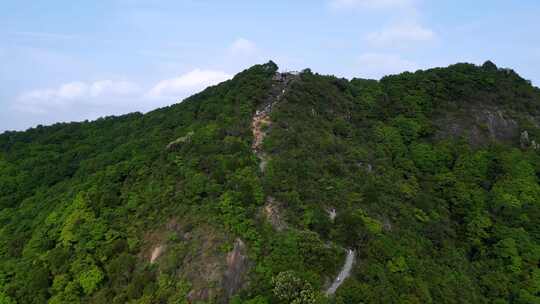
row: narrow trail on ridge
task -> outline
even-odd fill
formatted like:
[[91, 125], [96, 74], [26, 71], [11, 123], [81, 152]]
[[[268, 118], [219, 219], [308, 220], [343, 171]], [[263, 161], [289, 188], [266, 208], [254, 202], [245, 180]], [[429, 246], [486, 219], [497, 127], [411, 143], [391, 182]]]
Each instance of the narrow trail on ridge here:
[[272, 86], [269, 94], [265, 101], [262, 103], [256, 111], [252, 119], [252, 130], [254, 141], [253, 139], [252, 147], [253, 153], [260, 159], [260, 165], [259, 165], [261, 172], [263, 172], [268, 162], [268, 155], [263, 151], [262, 146], [265, 137], [272, 123], [270, 115], [273, 108], [283, 97], [286, 93], [289, 85], [293, 80], [297, 78], [297, 75], [290, 73], [276, 73], [272, 80]]
[[[275, 73], [272, 79], [272, 84], [269, 92], [265, 99], [257, 108], [255, 113], [252, 118], [251, 128], [253, 136], [253, 140], [251, 148], [253, 153], [259, 160], [259, 170], [263, 175], [269, 159], [269, 155], [263, 151], [263, 142], [270, 129], [272, 123], [270, 115], [274, 106], [280, 102], [286, 94], [291, 83], [298, 78], [298, 74], [294, 73]], [[265, 205], [263, 211], [267, 219], [277, 231], [281, 231], [288, 226], [280, 214], [279, 202], [270, 196], [265, 197]]]
[[[263, 142], [270, 128], [272, 123], [270, 115], [274, 106], [279, 103], [287, 92], [289, 86], [298, 76], [292, 73], [276, 73], [272, 80], [272, 86], [269, 94], [265, 101], [258, 107], [252, 118], [252, 122], [251, 126], [253, 135], [253, 142], [251, 147], [253, 152], [260, 161], [259, 167], [263, 174], [270, 157], [263, 151]], [[327, 296], [333, 295], [341, 285], [350, 275], [352, 267], [355, 261], [355, 251], [348, 248], [345, 263], [340, 272], [331, 285], [325, 292]], [[269, 196], [266, 200], [271, 205], [267, 205], [267, 208], [272, 207], [274, 199]], [[287, 226], [285, 224], [281, 224], [276, 226]]]
[[348, 249], [346, 258], [345, 263], [342, 268], [340, 272], [331, 285], [326, 291], [326, 295], [328, 296], [333, 295], [343, 282], [350, 276], [352, 267], [355, 261], [355, 251], [351, 249]]

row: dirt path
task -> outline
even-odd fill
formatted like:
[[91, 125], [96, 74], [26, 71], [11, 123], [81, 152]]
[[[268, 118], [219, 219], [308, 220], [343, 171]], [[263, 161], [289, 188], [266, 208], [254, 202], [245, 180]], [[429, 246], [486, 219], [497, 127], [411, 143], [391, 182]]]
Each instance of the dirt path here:
[[257, 109], [255, 114], [252, 119], [252, 130], [254, 141], [253, 139], [252, 147], [253, 153], [260, 159], [260, 169], [263, 173], [268, 161], [268, 155], [263, 151], [262, 146], [265, 137], [272, 123], [270, 115], [273, 108], [283, 97], [287, 93], [288, 85], [298, 76], [288, 73], [277, 73], [274, 77], [272, 87], [266, 101]]
[[[274, 77], [271, 91], [267, 99], [256, 112], [253, 117], [251, 126], [254, 140], [251, 147], [253, 152], [258, 158], [260, 161], [260, 169], [263, 174], [269, 157], [262, 149], [263, 142], [272, 123], [270, 116], [272, 109], [283, 97], [287, 92], [289, 84], [298, 76], [288, 73], [277, 73]], [[350, 275], [351, 270], [355, 260], [355, 251], [348, 248], [346, 259], [342, 269], [326, 292], [328, 296], [333, 295], [340, 286]], [[332, 220], [335, 218], [336, 212], [334, 209], [328, 213]], [[271, 209], [271, 204], [266, 207]], [[272, 214], [271, 210], [266, 212]], [[270, 198], [270, 203], [274, 200]]]
[[351, 249], [348, 249], [346, 259], [342, 269], [338, 275], [333, 282], [331, 286], [327, 289], [326, 294], [328, 296], [333, 295], [340, 286], [350, 275], [352, 267], [355, 261], [355, 251]]

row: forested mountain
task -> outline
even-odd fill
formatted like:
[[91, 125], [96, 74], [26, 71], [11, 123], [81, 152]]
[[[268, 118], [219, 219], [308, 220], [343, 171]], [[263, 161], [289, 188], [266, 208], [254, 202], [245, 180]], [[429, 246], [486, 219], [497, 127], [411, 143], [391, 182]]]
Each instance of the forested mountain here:
[[0, 303], [298, 303], [540, 303], [540, 91], [510, 69], [502, 69], [487, 61], [483, 66], [464, 64], [385, 77], [379, 81], [362, 79], [347, 80], [306, 71], [281, 74], [273, 61], [249, 69], [178, 104], [146, 113], [102, 118], [92, 122], [66, 123], [0, 134]]

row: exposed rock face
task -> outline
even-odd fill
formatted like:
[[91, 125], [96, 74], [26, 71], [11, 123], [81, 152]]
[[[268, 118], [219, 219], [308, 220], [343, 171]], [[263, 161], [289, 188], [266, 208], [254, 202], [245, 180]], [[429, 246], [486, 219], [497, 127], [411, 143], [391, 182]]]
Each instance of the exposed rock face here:
[[224, 274], [227, 268], [225, 256], [221, 250], [225, 240], [218, 236], [219, 232], [211, 230], [203, 231], [195, 231], [191, 242], [198, 243], [195, 250], [189, 254], [184, 258], [182, 272], [187, 278], [192, 285], [192, 289], [188, 294], [187, 298], [190, 303], [208, 302], [212, 302], [218, 299], [226, 299], [222, 289]]
[[244, 287], [245, 283], [245, 276], [249, 268], [248, 259], [246, 252], [246, 247], [244, 243], [241, 239], [236, 239], [233, 250], [228, 253], [226, 261], [227, 261], [227, 269], [225, 272], [223, 280], [223, 288], [227, 298], [231, 297]]
[[182, 145], [190, 142], [192, 137], [194, 134], [194, 132], [190, 131], [192, 132], [188, 132], [188, 134], [175, 140], [171, 142], [167, 145], [166, 149], [170, 151], [180, 148]]
[[[194, 226], [183, 224], [174, 218], [167, 222], [159, 229], [148, 233], [145, 237], [146, 246], [141, 253], [141, 258], [156, 265], [160, 270], [167, 265], [160, 262], [169, 255], [177, 253], [178, 245], [182, 244], [186, 248], [190, 248], [181, 257], [182, 261], [177, 261], [180, 266], [177, 270], [177, 279], [183, 279], [189, 282], [192, 288], [186, 296], [186, 300], [190, 303], [210, 302], [214, 303], [218, 299], [229, 299], [229, 292], [237, 292], [245, 279], [244, 275], [247, 263], [245, 244], [236, 242], [233, 251], [227, 255], [222, 250], [223, 246], [230, 241], [224, 232], [204, 223]], [[226, 285], [226, 281], [231, 281], [233, 285]]]
[[523, 149], [528, 149], [539, 150], [540, 148], [540, 144], [536, 143], [536, 142], [533, 138], [533, 140], [530, 139], [529, 134], [527, 130], [526, 130], [522, 132], [520, 138], [520, 147]]
[[434, 122], [438, 129], [435, 135], [438, 139], [450, 137], [464, 137], [468, 139], [471, 145], [476, 146], [484, 145], [494, 141], [509, 143], [514, 143], [518, 141], [519, 137], [519, 124], [507, 114], [497, 108], [491, 107], [478, 108], [476, 107], [470, 107], [459, 112], [447, 114], [443, 117], [439, 117]]
[[207, 289], [202, 289], [198, 290], [192, 290], [188, 293], [187, 298], [188, 302], [191, 303], [196, 303], [201, 300], [206, 300], [210, 298], [209, 290]]
[[271, 123], [270, 116], [269, 117], [270, 110], [266, 109], [258, 110], [252, 120], [252, 128], [253, 138], [252, 149], [260, 161], [260, 171], [264, 172], [266, 165], [268, 161], [268, 156], [263, 152], [262, 148], [262, 144], [264, 139], [266, 135], [266, 130], [270, 127]]
[[280, 203], [275, 200], [274, 198], [269, 196], [265, 205], [263, 209], [264, 214], [266, 218], [274, 228], [278, 231], [282, 231], [287, 228], [287, 225], [283, 218], [281, 210]]
[[150, 259], [150, 263], [154, 263], [161, 255], [163, 253], [165, 249], [165, 245], [159, 245], [153, 249], [152, 252]]
[[502, 111], [498, 110], [490, 110], [486, 109], [476, 115], [477, 124], [481, 125], [484, 124], [487, 126], [490, 139], [495, 140], [506, 141], [510, 141], [514, 140], [519, 131], [518, 125], [516, 121], [510, 118], [505, 116]]
[[252, 127], [254, 140], [252, 145], [252, 149], [256, 150], [260, 150], [266, 133], [264, 129], [269, 127], [271, 123], [268, 111], [262, 110], [257, 112], [253, 119], [252, 123]]
[[530, 146], [530, 142], [528, 133], [526, 130], [522, 132], [520, 138], [520, 144], [521, 148], [526, 148]]
[[172, 218], [166, 223], [164, 227], [158, 230], [148, 233], [145, 237], [145, 242], [147, 242], [147, 245], [141, 254], [146, 259], [152, 264], [158, 262], [159, 258], [165, 253], [167, 248], [166, 241], [166, 235], [170, 233], [180, 233], [180, 226], [176, 218]]
[[334, 222], [337, 215], [337, 212], [335, 208], [334, 208], [327, 210], [327, 212], [331, 221]]

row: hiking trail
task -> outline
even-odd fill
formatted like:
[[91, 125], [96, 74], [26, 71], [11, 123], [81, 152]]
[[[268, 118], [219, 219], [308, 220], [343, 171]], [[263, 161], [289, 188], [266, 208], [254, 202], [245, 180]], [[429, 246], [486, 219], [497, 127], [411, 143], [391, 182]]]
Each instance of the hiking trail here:
[[355, 261], [355, 251], [351, 249], [347, 249], [347, 256], [345, 262], [345, 263], [342, 268], [342, 269], [329, 288], [327, 289], [326, 294], [328, 296], [333, 295], [336, 291], [346, 279], [350, 276], [352, 267]]
[[[259, 168], [263, 174], [270, 157], [263, 151], [263, 142], [270, 128], [272, 123], [270, 115], [274, 106], [279, 103], [287, 92], [290, 84], [299, 76], [295, 73], [276, 73], [272, 80], [272, 86], [269, 94], [265, 101], [258, 107], [253, 117], [251, 126], [253, 135], [252, 151], [260, 161]], [[333, 295], [341, 285], [350, 275], [352, 267], [355, 261], [355, 251], [348, 248], [345, 263], [340, 272], [331, 285], [326, 291], [327, 296]], [[278, 231], [282, 230], [287, 225], [280, 219], [275, 220], [274, 209], [274, 200], [271, 196], [266, 199], [267, 203], [264, 210], [266, 210], [268, 219]], [[328, 213], [333, 221], [337, 213], [334, 208]]]
[[262, 146], [265, 137], [272, 123], [270, 115], [273, 108], [283, 97], [287, 92], [289, 84], [298, 76], [294, 73], [276, 73], [272, 80], [272, 86], [269, 94], [265, 101], [258, 107], [252, 119], [252, 130], [254, 141], [253, 139], [252, 147], [253, 153], [257, 156], [260, 161], [259, 167], [262, 173], [263, 172], [268, 162], [268, 155], [263, 151]]

